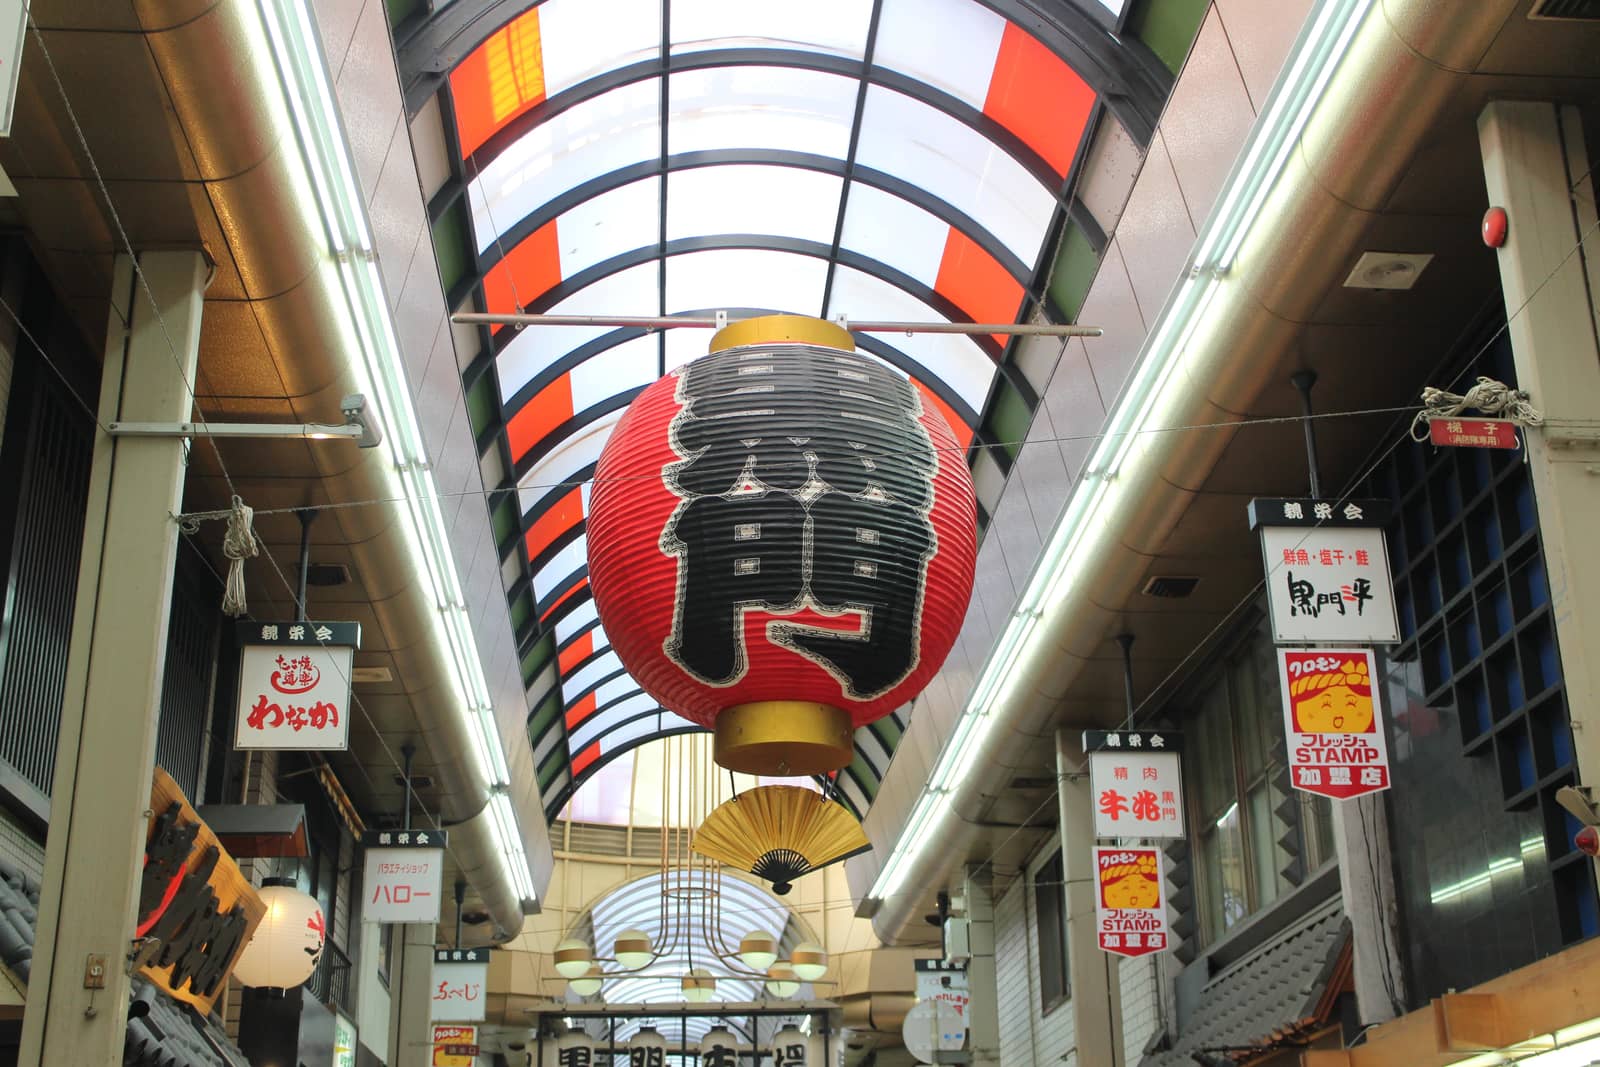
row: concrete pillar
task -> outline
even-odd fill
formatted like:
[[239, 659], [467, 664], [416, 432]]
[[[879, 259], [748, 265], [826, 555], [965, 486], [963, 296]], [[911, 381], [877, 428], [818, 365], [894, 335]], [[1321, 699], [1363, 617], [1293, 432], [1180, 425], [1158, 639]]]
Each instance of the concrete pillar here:
[[393, 957], [390, 964], [389, 1067], [428, 1067], [432, 1062], [432, 1041], [431, 1018], [433, 989], [431, 981], [435, 949], [436, 929], [435, 924], [404, 924], [397, 929]]
[[[36, 940], [19, 1060], [25, 1066], [118, 1067], [122, 1062], [130, 981], [122, 965], [132, 942], [150, 795], [178, 530], [170, 515], [179, 511], [185, 474], [184, 444], [179, 438], [111, 438], [102, 431], [96, 434], [59, 739]], [[129, 257], [117, 257], [98, 415], [101, 424], [117, 420], [177, 422], [190, 419], [198, 349], [207, 262], [197, 250], [141, 253], [137, 261], [146, 281], [139, 283]], [[104, 990], [84, 990], [85, 961], [91, 953], [108, 959]]]
[[999, 1067], [1000, 1053], [994, 903], [986, 865], [972, 865], [966, 869], [964, 891], [969, 929], [970, 960], [967, 973], [969, 989], [968, 1020], [970, 1062], [978, 1067]]
[[1338, 861], [1343, 906], [1352, 926], [1354, 984], [1360, 1021], [1364, 1026], [1387, 1021], [1405, 1012], [1407, 1003], [1398, 926], [1398, 912], [1388, 834], [1385, 794], [1379, 793], [1333, 803], [1333, 833]]
[[1125, 1067], [1119, 985], [1116, 959], [1098, 947], [1095, 892], [1093, 802], [1080, 730], [1057, 730], [1055, 734], [1070, 981], [1076, 1040], [1077, 1063], [1097, 1067]]
[[1580, 782], [1600, 787], [1600, 683], [1600, 569], [1584, 562], [1600, 523], [1600, 495], [1592, 469], [1600, 459], [1600, 431], [1570, 420], [1593, 420], [1600, 407], [1600, 355], [1596, 342], [1597, 319], [1590, 293], [1600, 282], [1600, 238], [1595, 231], [1595, 194], [1577, 110], [1547, 102], [1495, 101], [1482, 111], [1478, 124], [1489, 202], [1507, 210], [1509, 237], [1497, 254], [1518, 381], [1545, 415], [1547, 425], [1526, 432], [1526, 454], [1534, 487]]

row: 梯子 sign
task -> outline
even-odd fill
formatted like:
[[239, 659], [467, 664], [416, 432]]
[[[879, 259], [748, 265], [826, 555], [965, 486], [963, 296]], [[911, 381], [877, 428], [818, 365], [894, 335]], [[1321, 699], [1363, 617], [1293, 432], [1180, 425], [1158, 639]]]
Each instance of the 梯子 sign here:
[[242, 649], [235, 746], [238, 750], [344, 750], [348, 747], [350, 686], [353, 652], [359, 644], [359, 624], [304, 622], [276, 623], [249, 622], [240, 626]]
[[1336, 799], [1345, 799], [1387, 789], [1390, 783], [1387, 748], [1376, 687], [1376, 656], [1368, 649], [1279, 649], [1279, 657], [1286, 737], [1292, 784], [1296, 789]]

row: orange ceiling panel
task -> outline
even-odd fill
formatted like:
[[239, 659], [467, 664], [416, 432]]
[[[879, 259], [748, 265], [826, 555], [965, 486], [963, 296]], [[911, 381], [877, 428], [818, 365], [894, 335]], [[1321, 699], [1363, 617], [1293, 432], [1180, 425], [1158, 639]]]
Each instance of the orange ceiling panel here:
[[1068, 174], [1096, 95], [1077, 73], [1063, 60], [1014, 23], [1007, 23], [983, 110], [984, 114], [1000, 123], [1036, 151], [1063, 179]]
[[545, 89], [538, 10], [535, 6], [494, 33], [455, 68], [450, 77], [460, 147], [464, 158], [476, 151], [482, 144], [516, 117], [545, 99]]

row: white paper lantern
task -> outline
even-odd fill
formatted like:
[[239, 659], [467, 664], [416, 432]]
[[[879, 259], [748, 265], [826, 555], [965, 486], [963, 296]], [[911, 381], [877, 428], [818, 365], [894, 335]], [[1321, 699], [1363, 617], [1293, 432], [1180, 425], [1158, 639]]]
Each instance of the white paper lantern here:
[[813, 942], [803, 942], [795, 946], [791, 954], [790, 961], [796, 976], [803, 981], [810, 982], [820, 979], [828, 972], [828, 958], [826, 952], [821, 945]]
[[596, 1048], [595, 1042], [582, 1030], [574, 1030], [562, 1035], [556, 1042], [557, 1054], [557, 1062], [563, 1067], [592, 1067], [596, 1058], [595, 1054]]
[[554, 967], [562, 977], [570, 979], [585, 976], [594, 960], [592, 951], [589, 945], [580, 939], [568, 939], [559, 943], [554, 950]]
[[712, 1063], [734, 1063], [735, 1059], [728, 1059], [729, 1052], [736, 1058], [739, 1045], [738, 1040], [727, 1027], [719, 1024], [711, 1029], [700, 1042], [699, 1048], [702, 1058], [702, 1063], [706, 1063], [708, 1055]]
[[664, 1067], [668, 1045], [666, 1039], [653, 1027], [643, 1026], [628, 1043], [628, 1056], [626, 1062], [629, 1067]]
[[694, 968], [681, 978], [681, 989], [684, 1000], [695, 1003], [703, 1003], [711, 1001], [716, 995], [716, 978], [705, 968]]
[[775, 937], [768, 932], [757, 930], [746, 934], [740, 942], [738, 955], [742, 962], [753, 970], [763, 973], [776, 962], [778, 945]]
[[809, 1038], [791, 1023], [778, 1031], [772, 1039], [773, 1067], [808, 1067], [809, 1057]]
[[637, 970], [649, 964], [654, 958], [650, 938], [644, 930], [630, 929], [618, 934], [614, 941], [613, 956], [622, 967], [631, 970]]
[[312, 975], [324, 949], [326, 929], [323, 914], [315, 899], [292, 886], [268, 884], [258, 892], [267, 910], [234, 968], [233, 977], [246, 986], [288, 989], [300, 985]]
[[767, 971], [766, 989], [770, 995], [779, 1000], [792, 998], [798, 991], [800, 984], [792, 966], [786, 961], [777, 961]]

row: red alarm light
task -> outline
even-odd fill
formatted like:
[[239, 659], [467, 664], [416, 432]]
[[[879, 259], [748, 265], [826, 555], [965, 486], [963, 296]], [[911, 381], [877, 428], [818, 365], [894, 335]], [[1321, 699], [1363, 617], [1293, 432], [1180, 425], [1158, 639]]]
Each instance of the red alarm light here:
[[1486, 211], [1482, 219], [1481, 230], [1483, 241], [1489, 248], [1499, 248], [1504, 245], [1508, 232], [1508, 217], [1504, 208], [1494, 205]]
[[613, 648], [633, 678], [666, 709], [714, 730], [717, 762], [745, 773], [796, 775], [832, 771], [851, 761], [854, 730], [912, 700], [942, 665], [961, 627], [970, 597], [976, 556], [975, 497], [963, 451], [939, 412], [923, 403], [915, 386], [876, 358], [855, 352], [848, 332], [832, 323], [792, 316], [770, 316], [729, 325], [712, 340], [711, 353], [652, 383], [632, 402], [598, 461], [588, 524], [590, 578], [600, 619]]
[[1591, 857], [1600, 856], [1600, 830], [1593, 826], [1585, 826], [1575, 836], [1575, 844], [1580, 851]]

